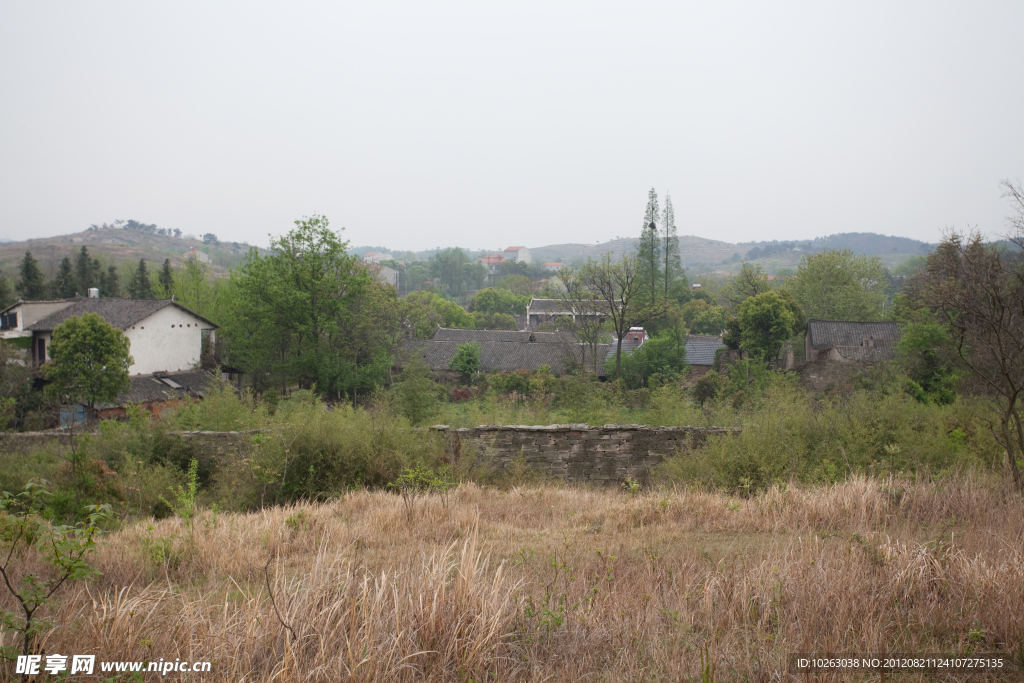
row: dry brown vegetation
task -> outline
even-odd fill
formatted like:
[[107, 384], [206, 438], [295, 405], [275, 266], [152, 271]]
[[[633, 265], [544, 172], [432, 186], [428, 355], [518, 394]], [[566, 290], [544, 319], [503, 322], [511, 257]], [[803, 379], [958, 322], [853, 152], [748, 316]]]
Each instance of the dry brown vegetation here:
[[[932, 483], [856, 478], [834, 486], [773, 488], [749, 499], [697, 490], [622, 491], [541, 486], [499, 490], [463, 484], [445, 500], [437, 496], [421, 499], [410, 522], [400, 498], [392, 493], [357, 491], [330, 502], [227, 515], [204, 512], [190, 533], [179, 518], [131, 525], [106, 537], [94, 559], [104, 575], [92, 584], [71, 586], [52, 618], [60, 625], [42, 639], [45, 652], [96, 653], [101, 660], [212, 659], [213, 671], [201, 680], [231, 681], [426, 680], [617, 680], [787, 680], [786, 659], [791, 652], [1007, 652], [1024, 659], [1024, 505], [1020, 496], [995, 480], [963, 475]], [[706, 647], [713, 669], [701, 678], [701, 653]]]

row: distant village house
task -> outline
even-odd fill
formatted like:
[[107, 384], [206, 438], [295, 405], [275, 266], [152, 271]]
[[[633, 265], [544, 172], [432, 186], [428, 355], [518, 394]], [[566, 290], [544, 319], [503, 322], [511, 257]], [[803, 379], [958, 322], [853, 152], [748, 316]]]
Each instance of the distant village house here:
[[895, 359], [895, 347], [900, 338], [901, 332], [899, 322], [864, 322], [809, 320], [805, 337], [805, 359], [810, 362], [821, 362], [830, 360], [843, 363], [856, 362], [879, 362]]
[[211, 351], [216, 342], [217, 325], [169, 299], [159, 300], [144, 300], [113, 298], [98, 298], [97, 290], [90, 290], [90, 297], [42, 301], [20, 301], [0, 312], [0, 339], [30, 339], [32, 365], [38, 366], [50, 360], [49, 347], [53, 332], [64, 320], [87, 313], [96, 313], [109, 323], [122, 331], [129, 340], [133, 363], [130, 367], [131, 387], [116, 403], [100, 407], [97, 417], [107, 417], [124, 413], [125, 404], [140, 402], [156, 414], [167, 402], [176, 402], [188, 395], [202, 395], [213, 376], [198, 369], [205, 345]]

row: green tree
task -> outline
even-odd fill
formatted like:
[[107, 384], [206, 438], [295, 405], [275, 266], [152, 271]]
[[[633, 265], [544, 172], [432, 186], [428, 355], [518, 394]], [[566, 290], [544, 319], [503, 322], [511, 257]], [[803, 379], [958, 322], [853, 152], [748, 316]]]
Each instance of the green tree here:
[[298, 383], [302, 389], [315, 387], [322, 395], [334, 395], [352, 388], [351, 383], [356, 376], [351, 347], [352, 306], [356, 297], [372, 278], [354, 255], [347, 254], [347, 244], [330, 227], [326, 217], [314, 216], [294, 222], [296, 227], [284, 236], [271, 241], [272, 254], [266, 257], [251, 249], [246, 264], [231, 273], [224, 312], [224, 331], [230, 340], [231, 362], [251, 373], [260, 373], [284, 385]]
[[1006, 453], [1014, 485], [1024, 492], [1024, 485], [1018, 461], [1024, 454], [1024, 417], [1021, 410], [1021, 401], [1024, 396], [1024, 257], [1024, 193], [1019, 186], [1004, 182], [1007, 193], [1016, 203], [1018, 214], [1010, 220], [1015, 230], [1003, 245], [987, 243], [978, 231], [965, 235], [954, 233], [946, 237], [929, 257], [927, 269], [914, 284], [915, 297], [943, 322], [959, 363], [992, 397], [998, 408], [999, 426], [992, 425], [992, 433]]
[[485, 288], [477, 292], [469, 306], [470, 312], [480, 312], [485, 314], [502, 313], [510, 315], [525, 315], [526, 307], [530, 302], [530, 298], [526, 296], [520, 296], [506, 289]]
[[154, 294], [146, 263], [144, 259], [140, 259], [137, 267], [128, 286], [128, 292], [129, 298], [138, 299], [154, 299]]
[[501, 279], [495, 286], [498, 290], [506, 290], [513, 293], [518, 296], [526, 298], [528, 303], [534, 292], [534, 283], [528, 276], [520, 274], [512, 274]]
[[759, 265], [751, 265], [743, 262], [739, 273], [735, 275], [721, 294], [721, 301], [733, 311], [748, 298], [759, 295], [772, 289], [767, 275]]
[[[0, 493], [0, 578], [21, 614], [0, 609], [0, 632], [13, 631], [21, 635], [21, 656], [34, 652], [33, 643], [35, 636], [50, 628], [50, 624], [39, 619], [39, 610], [54, 601], [58, 589], [67, 582], [89, 579], [100, 573], [89, 565], [85, 558], [95, 550], [94, 537], [102, 524], [112, 516], [111, 507], [94, 505], [84, 508], [88, 515], [85, 521], [75, 526], [52, 525], [43, 515], [49, 493], [38, 484], [30, 483], [18, 494]], [[42, 575], [24, 572], [25, 562], [19, 562], [28, 553], [33, 553], [52, 569]], [[13, 660], [19, 653], [13, 645], [0, 648], [0, 660]]]
[[75, 278], [78, 284], [79, 290], [83, 295], [87, 294], [89, 289], [97, 287], [99, 283], [100, 265], [98, 261], [90, 258], [87, 247], [83, 244], [76, 258], [75, 265]]
[[457, 345], [457, 350], [450, 363], [449, 368], [461, 373], [465, 379], [469, 379], [480, 370], [480, 361], [481, 347], [475, 342]]
[[687, 327], [692, 334], [705, 335], [720, 335], [725, 328], [728, 315], [726, 307], [709, 304], [705, 299], [692, 299], [680, 307], [680, 312]]
[[956, 355], [956, 351], [945, 327], [935, 322], [919, 322], [915, 321], [905, 325], [901, 331], [900, 338], [896, 345], [897, 356], [912, 385], [908, 386], [910, 393], [924, 403], [951, 404], [955, 399], [959, 375], [952, 362]]
[[66, 319], [54, 330], [49, 350], [52, 362], [45, 367], [45, 374], [49, 383], [47, 390], [62, 402], [68, 404], [86, 404], [91, 419], [96, 403], [111, 402], [130, 387], [128, 370], [134, 361], [130, 354], [130, 343], [123, 333], [94, 312]]
[[482, 264], [473, 262], [468, 262], [463, 265], [463, 282], [471, 289], [478, 290], [484, 287], [488, 274], [487, 267]]
[[185, 259], [184, 263], [172, 274], [172, 289], [168, 296], [173, 295], [176, 301], [187, 308], [207, 318], [211, 317], [215, 296], [213, 287], [210, 281], [210, 267], [195, 257]]
[[421, 339], [430, 338], [439, 326], [448, 328], [475, 329], [475, 319], [455, 302], [449, 301], [442, 296], [434, 292], [423, 290], [410, 293], [402, 302], [402, 317], [404, 326], [412, 331], [415, 337]]
[[648, 200], [638, 246], [637, 260], [639, 271], [638, 276], [641, 283], [641, 294], [648, 304], [656, 301], [663, 284], [661, 273], [661, 252], [662, 246], [656, 222], [660, 219], [658, 202], [656, 190], [652, 187], [649, 192]]
[[20, 278], [16, 285], [16, 290], [22, 299], [28, 300], [43, 299], [46, 295], [46, 286], [44, 276], [37, 262], [28, 250], [19, 265]]
[[101, 292], [104, 296], [116, 298], [121, 296], [120, 278], [117, 269], [114, 265], [109, 265], [105, 275], [101, 273], [99, 285]]
[[471, 313], [477, 330], [518, 330], [519, 328], [515, 318], [512, 315], [503, 313], [484, 313], [478, 311]]
[[[636, 389], [647, 386], [652, 377], [658, 376], [664, 379], [676, 378], [688, 369], [686, 357], [685, 335], [679, 334], [674, 329], [666, 329], [645, 342], [641, 347], [622, 358], [622, 377], [629, 388]], [[612, 359], [606, 361], [607, 372], [614, 371]]]
[[674, 209], [670, 196], [666, 195], [661, 221], [662, 237], [662, 275], [664, 286], [664, 297], [677, 299], [688, 290], [688, 282], [680, 260], [679, 240], [674, 218]]
[[75, 296], [77, 292], [78, 284], [74, 274], [73, 267], [69, 258], [65, 257], [61, 262], [55, 278], [53, 282], [53, 287], [54, 295], [58, 298], [71, 298]]
[[174, 287], [174, 276], [170, 261], [169, 259], [165, 259], [160, 273], [158, 277], [158, 281], [160, 286], [162, 298], [169, 298], [172, 296]]
[[571, 331], [581, 344], [582, 358], [582, 365], [595, 373], [597, 372], [597, 349], [605, 328], [602, 314], [603, 308], [596, 292], [588, 286], [584, 272], [577, 273], [572, 266], [562, 266], [556, 271], [558, 279], [562, 282], [563, 288], [559, 291], [557, 296], [563, 309], [572, 312]]
[[16, 302], [16, 299], [10, 281], [2, 275], [0, 275], [0, 309], [4, 309]]
[[748, 299], [741, 304], [738, 313], [738, 317], [741, 334], [741, 344], [752, 356], [767, 361], [777, 356], [784, 342], [794, 335], [797, 319], [785, 300], [775, 292], [766, 292]]
[[618, 262], [612, 262], [609, 254], [605, 254], [600, 261], [589, 260], [580, 276], [584, 287], [595, 295], [595, 299], [600, 301], [602, 311], [607, 313], [613, 332], [616, 346], [615, 361], [615, 379], [619, 378], [621, 371], [622, 343], [630, 328], [646, 318], [647, 312], [637, 305], [636, 299], [643, 284], [639, 276], [640, 267], [636, 258], [628, 255]]
[[439, 387], [431, 378], [431, 372], [421, 355], [416, 354], [407, 362], [402, 371], [399, 382], [395, 386], [393, 390], [396, 394], [398, 405], [403, 415], [414, 425], [419, 425], [426, 421], [433, 413], [436, 405]]
[[464, 290], [464, 284], [466, 271], [464, 267], [469, 261], [468, 256], [464, 250], [456, 247], [444, 249], [430, 258], [429, 263], [430, 277], [439, 278], [441, 286], [452, 296], [460, 295]]
[[848, 249], [837, 250], [828, 250], [804, 256], [798, 268], [797, 276], [785, 284], [800, 303], [808, 317], [814, 319], [861, 321], [880, 319], [885, 298], [885, 289], [888, 283], [883, 264], [878, 256], [858, 256]]

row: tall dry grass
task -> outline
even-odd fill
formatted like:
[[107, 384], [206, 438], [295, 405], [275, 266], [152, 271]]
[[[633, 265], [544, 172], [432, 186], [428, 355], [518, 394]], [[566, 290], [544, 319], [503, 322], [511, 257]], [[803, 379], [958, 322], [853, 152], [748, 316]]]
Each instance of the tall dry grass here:
[[789, 652], [1007, 652], [1024, 659], [1024, 505], [1020, 497], [993, 480], [964, 475], [938, 483], [859, 478], [835, 486], [774, 488], [746, 499], [698, 490], [653, 490], [639, 493], [547, 486], [500, 491], [464, 484], [448, 500], [426, 498], [410, 523], [398, 496], [384, 492], [355, 492], [328, 503], [271, 509], [246, 515], [205, 515], [190, 533], [175, 519], [124, 528], [105, 539], [95, 559], [104, 576], [90, 585], [71, 586], [51, 617], [60, 625], [41, 639], [46, 652], [95, 653], [99, 659], [213, 659], [213, 671], [201, 680], [228, 681], [428, 680], [447, 681], [701, 680], [700, 653], [706, 647], [714, 667], [713, 680], [785, 681]]

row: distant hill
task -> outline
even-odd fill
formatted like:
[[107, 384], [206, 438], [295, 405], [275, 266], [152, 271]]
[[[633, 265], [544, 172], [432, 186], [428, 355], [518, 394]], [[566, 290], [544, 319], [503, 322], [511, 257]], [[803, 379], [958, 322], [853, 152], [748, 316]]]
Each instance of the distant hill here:
[[[871, 233], [842, 233], [809, 240], [747, 242], [737, 244], [687, 235], [679, 235], [681, 264], [694, 274], [706, 272], [724, 274], [737, 272], [743, 261], [758, 265], [770, 273], [785, 269], [795, 269], [803, 255], [829, 249], [849, 249], [857, 254], [878, 255], [885, 265], [891, 268], [914, 256], [929, 253], [935, 245], [909, 238], [888, 236]], [[606, 253], [636, 253], [639, 238], [629, 237], [596, 244], [568, 243], [535, 247], [529, 246], [533, 263], [562, 262], [568, 265], [580, 265], [589, 258], [597, 260]], [[359, 254], [384, 248], [363, 246], [352, 249]], [[415, 254], [419, 259], [427, 259], [435, 250]], [[391, 250], [395, 255], [401, 251]]]
[[[560, 260], [566, 263], [582, 262], [590, 258], [597, 259], [606, 253], [636, 253], [639, 238], [622, 238], [592, 245], [572, 243], [529, 248], [534, 262], [550, 262]], [[729, 258], [743, 250], [735, 244], [692, 236], [682, 235], [679, 238], [681, 262], [685, 265], [716, 263]]]
[[[246, 243], [204, 241], [195, 238], [120, 227], [99, 227], [68, 235], [0, 243], [0, 270], [9, 277], [16, 278], [17, 266], [27, 250], [31, 252], [49, 279], [65, 256], [74, 258], [82, 246], [86, 246], [91, 256], [114, 266], [124, 260], [137, 261], [142, 258], [156, 265], [168, 258], [176, 268], [183, 262], [185, 253], [193, 248], [208, 255], [215, 275], [225, 275], [230, 268], [240, 264], [251, 247]], [[260, 253], [270, 253], [261, 248]]]

